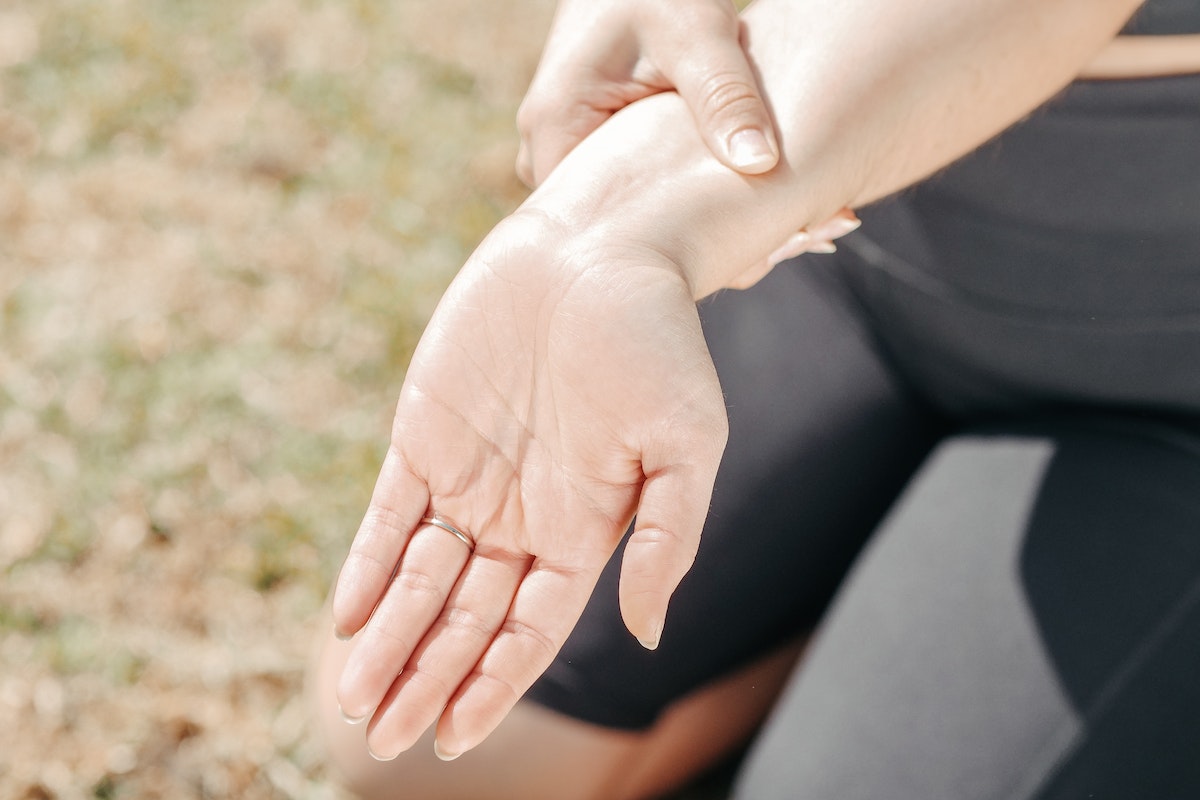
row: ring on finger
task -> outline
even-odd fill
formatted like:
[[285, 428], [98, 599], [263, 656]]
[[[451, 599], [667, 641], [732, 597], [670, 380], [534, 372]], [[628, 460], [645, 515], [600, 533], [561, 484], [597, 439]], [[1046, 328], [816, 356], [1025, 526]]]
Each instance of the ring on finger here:
[[475, 547], [475, 542], [472, 536], [464, 530], [450, 522], [440, 515], [435, 513], [421, 519], [421, 523], [436, 527], [453, 535], [468, 547], [469, 550], [473, 551]]

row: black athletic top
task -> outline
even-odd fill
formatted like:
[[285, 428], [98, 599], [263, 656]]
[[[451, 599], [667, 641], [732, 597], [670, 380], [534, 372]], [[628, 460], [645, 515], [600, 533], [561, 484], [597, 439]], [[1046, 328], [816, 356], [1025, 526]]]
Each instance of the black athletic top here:
[[1122, 33], [1132, 35], [1162, 35], [1200, 33], [1200, 0], [1148, 0], [1133, 17]]

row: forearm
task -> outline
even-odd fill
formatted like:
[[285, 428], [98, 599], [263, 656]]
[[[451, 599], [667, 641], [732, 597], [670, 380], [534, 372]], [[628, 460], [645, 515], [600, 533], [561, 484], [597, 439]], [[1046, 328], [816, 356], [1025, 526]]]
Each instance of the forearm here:
[[1114, 35], [1139, 3], [1129, 0], [930, 0], [917, 4], [902, 0], [761, 0], [745, 14], [750, 52], [775, 115], [784, 155], [779, 167], [766, 176], [747, 178], [727, 170], [710, 157], [685, 106], [674, 95], [657, 96], [628, 107], [579, 146], [528, 203], [577, 227], [585, 240], [642, 243], [670, 253], [681, 266], [696, 298], [714, 292], [794, 230], [825, 218], [842, 206], [860, 206], [915, 182], [973, 149], [1054, 94]]

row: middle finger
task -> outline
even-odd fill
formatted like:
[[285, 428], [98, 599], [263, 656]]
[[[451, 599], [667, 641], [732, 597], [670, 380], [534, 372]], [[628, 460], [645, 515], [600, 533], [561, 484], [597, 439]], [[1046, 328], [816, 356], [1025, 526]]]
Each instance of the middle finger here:
[[367, 738], [370, 750], [377, 758], [388, 759], [409, 748], [438, 717], [451, 697], [493, 640], [504, 621], [513, 597], [532, 560], [529, 556], [480, 547], [473, 555], [441, 613], [381, 703], [368, 728]]
[[338, 698], [344, 715], [351, 719], [363, 718], [372, 714], [428, 629], [441, 611], [450, 592], [470, 555], [470, 548], [447, 531], [423, 522], [415, 530], [400, 559], [395, 576], [367, 624], [358, 636], [338, 684]]

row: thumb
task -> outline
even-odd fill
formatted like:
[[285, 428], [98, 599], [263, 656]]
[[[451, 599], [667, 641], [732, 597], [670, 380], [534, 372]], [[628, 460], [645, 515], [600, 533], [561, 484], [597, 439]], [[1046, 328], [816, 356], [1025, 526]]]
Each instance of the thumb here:
[[711, 496], [716, 466], [706, 475], [703, 469], [688, 465], [678, 465], [646, 478], [633, 531], [624, 550], [619, 587], [620, 609], [627, 628], [648, 649], [653, 650], [658, 646], [671, 596], [694, 561]]
[[672, 74], [667, 76], [693, 113], [702, 136], [715, 156], [726, 165], [744, 174], [762, 174], [774, 168], [779, 161], [779, 151], [771, 118], [761, 94], [756, 75], [736, 35], [714, 29], [688, 48], [689, 56], [679, 61]]

